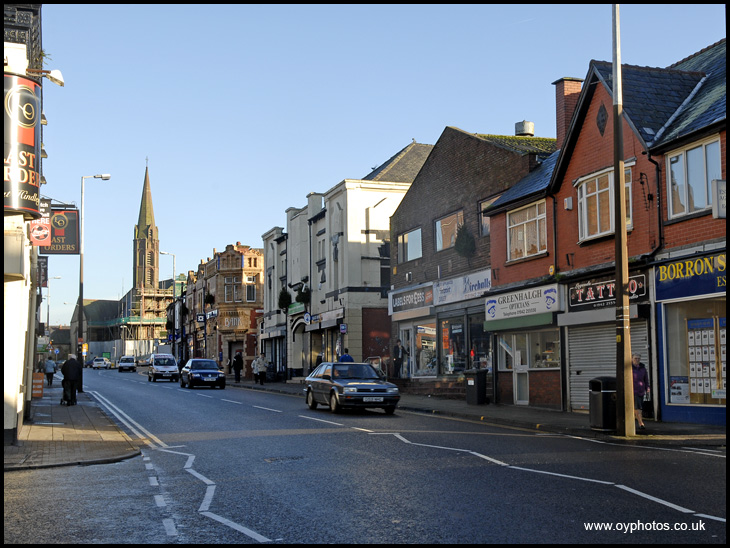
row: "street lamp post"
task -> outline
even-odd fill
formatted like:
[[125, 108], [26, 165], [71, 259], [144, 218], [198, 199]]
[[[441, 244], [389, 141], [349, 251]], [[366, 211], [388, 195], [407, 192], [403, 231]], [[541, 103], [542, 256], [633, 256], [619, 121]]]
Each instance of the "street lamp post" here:
[[107, 180], [111, 178], [110, 174], [99, 174], [91, 176], [81, 176], [81, 190], [80, 213], [79, 217], [80, 221], [80, 235], [79, 240], [80, 262], [79, 287], [79, 296], [78, 335], [77, 339], [80, 340], [78, 352], [78, 356], [81, 360], [83, 366], [83, 359], [82, 354], [84, 337], [84, 307], [83, 294], [84, 250], [84, 187], [85, 179], [92, 178]]
[[50, 332], [51, 334], [50, 325], [50, 281], [63, 278], [60, 276], [55, 276], [48, 279], [48, 289], [46, 297], [47, 303], [47, 319], [46, 328], [50, 336]]
[[176, 254], [160, 251], [160, 254], [172, 256], [173, 260], [173, 276], [172, 280], [173, 290], [173, 319], [172, 340], [173, 354], [176, 359], [178, 359], [176, 336], [177, 320], [176, 286], [176, 282], [175, 278], [176, 272]]

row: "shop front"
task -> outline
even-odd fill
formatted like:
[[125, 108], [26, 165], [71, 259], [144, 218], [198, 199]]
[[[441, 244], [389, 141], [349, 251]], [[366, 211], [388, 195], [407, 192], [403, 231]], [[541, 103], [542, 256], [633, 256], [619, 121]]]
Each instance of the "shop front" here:
[[560, 295], [562, 289], [555, 284], [488, 296], [486, 300], [484, 330], [494, 334], [497, 369], [497, 402], [557, 409], [562, 409], [561, 341], [560, 332], [555, 320], [556, 313], [563, 309], [563, 300]]
[[491, 374], [492, 362], [491, 334], [484, 329], [485, 315], [483, 303], [483, 294], [490, 289], [491, 269], [486, 270], [432, 283], [389, 294], [389, 312], [397, 333], [408, 353], [404, 361], [404, 368], [399, 374], [417, 380], [436, 379], [460, 381], [466, 369], [488, 369]]
[[724, 251], [689, 257], [658, 264], [653, 269], [656, 288], [656, 304], [661, 407], [661, 415], [663, 421], [726, 425], [726, 255]]
[[[565, 329], [566, 351], [566, 368], [568, 376], [568, 404], [571, 411], [589, 411], [589, 382], [596, 377], [607, 376], [616, 377], [617, 366], [615, 281], [613, 275], [588, 279], [568, 284], [566, 297], [567, 303], [566, 313], [558, 316], [558, 326]], [[647, 281], [648, 277], [645, 272], [630, 272], [628, 288], [629, 294], [631, 351], [639, 353], [649, 372], [651, 386], [656, 377], [655, 368], [651, 367], [650, 317], [650, 291]]]

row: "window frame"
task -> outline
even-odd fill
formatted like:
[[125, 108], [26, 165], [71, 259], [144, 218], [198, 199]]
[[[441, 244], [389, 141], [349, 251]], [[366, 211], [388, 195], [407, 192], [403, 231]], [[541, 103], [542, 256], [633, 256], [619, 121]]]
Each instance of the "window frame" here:
[[493, 196], [479, 202], [480, 226], [480, 237], [487, 237], [491, 236], [491, 218], [483, 213], [502, 195], [497, 195]]
[[[507, 253], [507, 261], [514, 261], [526, 259], [544, 254], [547, 250], [547, 209], [546, 200], [543, 199], [520, 208], [507, 212], [506, 219]], [[513, 234], [513, 230], [521, 226], [525, 226], [531, 223], [535, 223], [537, 227], [536, 233], [537, 237], [537, 250], [531, 254], [527, 252], [526, 239], [525, 237], [524, 253], [520, 256], [513, 256], [512, 242]], [[523, 221], [511, 225], [511, 220], [512, 216], [531, 208], [535, 208], [536, 212], [535, 216]], [[540, 238], [541, 230], [542, 227], [544, 238]], [[542, 205], [543, 212], [541, 214], [539, 205]]]
[[[712, 209], [712, 197], [711, 182], [713, 178], [721, 179], [722, 175], [722, 143], [719, 135], [715, 135], [706, 139], [701, 140], [676, 150], [666, 153], [665, 160], [667, 203], [667, 212], [668, 220], [673, 220], [698, 213], [702, 213]], [[700, 149], [702, 152], [702, 174], [704, 178], [705, 206], [689, 210], [689, 205], [690, 188], [696, 189], [689, 180], [690, 176], [690, 169], [688, 159], [688, 153]], [[716, 167], [718, 176], [712, 177], [708, 173], [708, 162], [707, 153], [708, 147], [713, 145], [717, 147], [716, 155], [717, 163]], [[673, 166], [673, 160], [682, 157], [682, 172], [683, 180], [681, 184], [672, 184]], [[675, 213], [675, 200], [673, 186], [682, 186], [682, 205], [683, 211]]]
[[[574, 184], [577, 204], [579, 237], [578, 242], [581, 243], [601, 238], [615, 234], [615, 197], [614, 168], [610, 167], [577, 179]], [[589, 220], [588, 216], [590, 209], [586, 207], [586, 203], [589, 198], [601, 193], [608, 193], [608, 228], [588, 235]], [[633, 197], [632, 193], [633, 183], [633, 169], [636, 161], [624, 162], [624, 181], [626, 205], [626, 226], [627, 230], [633, 229]], [[608, 181], [608, 187], [604, 190], [597, 189], [589, 196], [585, 196], [585, 190], [590, 183], [596, 183], [605, 176]], [[600, 202], [595, 211], [600, 212]], [[600, 223], [601, 217], [596, 221]]]
[[[411, 230], [404, 232], [397, 237], [398, 253], [398, 264], [400, 264], [419, 259], [423, 257], [423, 240], [421, 227], [418, 227]], [[418, 256], [408, 256], [411, 245], [408, 241], [408, 236], [415, 233], [419, 233], [418, 244]]]
[[[454, 248], [459, 226], [464, 225], [464, 214], [463, 209], [444, 216], [434, 221], [434, 241], [435, 251], [437, 252], [452, 248]], [[452, 232], [449, 228], [447, 234], [449, 235], [450, 239], [449, 245], [444, 245], [444, 230], [442, 227], [442, 222], [449, 219], [453, 219], [455, 225]]]

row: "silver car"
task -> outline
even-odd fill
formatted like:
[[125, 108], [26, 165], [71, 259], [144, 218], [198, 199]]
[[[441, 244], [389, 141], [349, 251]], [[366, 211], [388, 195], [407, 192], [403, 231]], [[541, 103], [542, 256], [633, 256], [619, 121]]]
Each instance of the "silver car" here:
[[328, 405], [331, 411], [336, 413], [345, 408], [382, 408], [386, 414], [393, 414], [400, 399], [398, 387], [394, 384], [386, 381], [380, 375], [369, 363], [361, 363], [345, 362], [331, 363], [325, 362], [316, 368], [305, 380], [305, 386], [304, 390], [307, 404], [311, 409], [316, 409], [319, 404]]

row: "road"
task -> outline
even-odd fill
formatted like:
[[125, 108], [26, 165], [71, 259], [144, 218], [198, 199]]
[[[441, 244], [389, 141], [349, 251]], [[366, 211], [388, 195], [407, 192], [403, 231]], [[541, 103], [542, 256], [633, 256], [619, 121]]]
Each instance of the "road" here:
[[5, 542], [82, 543], [509, 543], [600, 542], [725, 543], [726, 485], [725, 452], [697, 449], [636, 447], [398, 411], [390, 417], [379, 411], [332, 413], [325, 409], [309, 410], [301, 397], [239, 389], [181, 389], [176, 383], [150, 382], [141, 374], [86, 370], [84, 388], [106, 408], [132, 437], [145, 439], [142, 456], [117, 464], [5, 473]]

